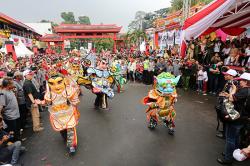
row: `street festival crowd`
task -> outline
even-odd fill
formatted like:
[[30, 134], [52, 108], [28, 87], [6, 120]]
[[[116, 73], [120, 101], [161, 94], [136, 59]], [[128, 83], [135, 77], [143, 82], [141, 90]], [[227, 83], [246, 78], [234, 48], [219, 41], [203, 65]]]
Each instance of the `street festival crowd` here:
[[[112, 69], [113, 63], [120, 64], [119, 74], [124, 78], [124, 82], [132, 83], [136, 82], [148, 85], [153, 85], [155, 81], [155, 77], [164, 72], [170, 73], [176, 77], [181, 75], [181, 79], [176, 86], [186, 91], [197, 91], [197, 95], [210, 95], [216, 97], [215, 112], [218, 118], [218, 123], [216, 136], [225, 140], [225, 150], [217, 160], [220, 164], [231, 164], [234, 159], [242, 161], [250, 157], [250, 59], [250, 40], [246, 38], [223, 42], [217, 37], [214, 42], [207, 38], [207, 42], [202, 42], [198, 39], [189, 41], [185, 58], [180, 58], [178, 46], [163, 50], [148, 50], [148, 52], [142, 52], [134, 50], [127, 50], [113, 54], [109, 51], [103, 51], [99, 54], [92, 51], [88, 53], [82, 52], [65, 55], [35, 55], [31, 58], [18, 58], [16, 62], [12, 59], [12, 55], [2, 53], [0, 65], [0, 108], [1, 112], [0, 119], [0, 160], [1, 164], [19, 165], [19, 156], [26, 151], [22, 142], [26, 140], [24, 134], [28, 128], [32, 128], [34, 132], [41, 132], [44, 130], [43, 125], [40, 120], [40, 112], [48, 110], [48, 104], [44, 104], [43, 100], [47, 100], [53, 98], [53, 90], [58, 92], [58, 87], [54, 88], [53, 85], [58, 84], [59, 88], [63, 77], [62, 75], [70, 75], [72, 69], [83, 70], [77, 74], [81, 74], [84, 84], [88, 84], [84, 76], [88, 75], [87, 68], [93, 67], [93, 71], [97, 76], [99, 71], [94, 71], [94, 68], [105, 69]], [[61, 135], [72, 136], [71, 142], [67, 141], [67, 145], [70, 144], [69, 152], [76, 152], [73, 145], [75, 131], [73, 126], [73, 130], [69, 130], [65, 133], [61, 132]], [[101, 96], [98, 95], [94, 105], [101, 108], [108, 109], [107, 102], [99, 104]], [[59, 123], [54, 122], [52, 117], [53, 128], [60, 128]], [[116, 89], [120, 91], [125, 90], [122, 84]], [[70, 103], [76, 103], [79, 101], [70, 98]], [[66, 95], [70, 95], [71, 91], [66, 89]], [[113, 96], [110, 90], [107, 96]], [[52, 90], [46, 95], [48, 89]], [[57, 102], [51, 101], [52, 105]], [[79, 96], [82, 93], [80, 89]]]

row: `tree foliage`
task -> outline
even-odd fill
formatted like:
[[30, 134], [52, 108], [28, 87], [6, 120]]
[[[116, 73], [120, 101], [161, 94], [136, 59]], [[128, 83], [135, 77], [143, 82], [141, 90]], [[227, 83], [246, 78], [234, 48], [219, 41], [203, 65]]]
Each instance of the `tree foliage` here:
[[90, 25], [91, 24], [90, 19], [88, 16], [79, 16], [78, 18], [79, 22], [78, 20], [79, 24]]
[[114, 45], [114, 41], [111, 39], [107, 38], [105, 39], [95, 39], [94, 41], [95, 47], [97, 52], [101, 52], [103, 50], [112, 50]]
[[145, 32], [141, 30], [132, 30], [134, 31], [129, 31], [124, 35], [125, 43], [128, 47], [130, 45], [134, 45], [139, 46], [141, 42], [146, 40], [147, 38], [147, 36]]
[[62, 12], [61, 15], [62, 19], [64, 20], [63, 23], [68, 24], [73, 24], [77, 23], [75, 20], [74, 13], [72, 12]]
[[140, 29], [141, 30], [145, 29], [145, 20], [146, 12], [142, 11], [137, 11], [135, 15], [135, 18], [134, 19], [128, 26], [130, 30]]
[[[183, 0], [171, 0], [171, 10], [173, 11], [177, 11], [182, 9], [183, 5]], [[193, 6], [197, 4], [202, 3], [207, 4], [211, 2], [213, 0], [191, 0], [191, 6]]]

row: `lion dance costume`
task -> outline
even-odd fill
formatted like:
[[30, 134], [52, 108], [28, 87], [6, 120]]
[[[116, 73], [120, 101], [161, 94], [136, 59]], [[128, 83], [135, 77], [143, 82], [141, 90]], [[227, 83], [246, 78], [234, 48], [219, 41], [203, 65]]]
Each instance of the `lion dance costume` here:
[[79, 116], [80, 115], [78, 111], [77, 106], [78, 105], [80, 101], [79, 101], [77, 89], [75, 87], [68, 78], [60, 74], [55, 71], [51, 71], [50, 70], [49, 77], [47, 84], [47, 88], [45, 96], [45, 101], [49, 104], [50, 120], [52, 126], [55, 131], [59, 131], [66, 142], [67, 144], [68, 149], [71, 154], [75, 152], [76, 150], [77, 144], [77, 140], [76, 125], [78, 124]]
[[157, 125], [160, 119], [168, 129], [170, 135], [174, 135], [175, 119], [176, 113], [174, 107], [174, 105], [177, 100], [177, 94], [175, 86], [176, 86], [180, 78], [180, 76], [176, 77], [169, 73], [164, 72], [156, 77], [155, 77], [154, 88], [155, 89], [150, 90], [148, 94], [148, 96], [144, 97], [143, 101], [143, 105], [144, 104], [148, 106], [148, 108], [146, 111], [147, 116], [148, 126], [150, 129], [154, 129]]

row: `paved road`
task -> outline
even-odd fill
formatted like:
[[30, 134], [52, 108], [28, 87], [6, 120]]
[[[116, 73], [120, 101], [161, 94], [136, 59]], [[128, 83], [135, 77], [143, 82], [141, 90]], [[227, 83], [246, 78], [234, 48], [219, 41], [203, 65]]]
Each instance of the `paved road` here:
[[[147, 108], [140, 104], [142, 96], [145, 96], [150, 87], [139, 84], [128, 84], [124, 93], [118, 94], [115, 97], [110, 103], [111, 111], [98, 111], [93, 108], [93, 103], [95, 96], [85, 89], [82, 97], [80, 106], [81, 116], [80, 122], [77, 128], [79, 145], [76, 155], [72, 157], [68, 156], [63, 142], [59, 133], [52, 130], [48, 121], [48, 113], [42, 113], [45, 130], [41, 133], [32, 135], [26, 142], [28, 152], [21, 158], [25, 166], [217, 166], [216, 157], [223, 151], [224, 141], [215, 137], [216, 118], [213, 108], [213, 102], [214, 98], [209, 96], [199, 96], [192, 92], [185, 92], [179, 90], [180, 96], [176, 105], [177, 113], [175, 137], [168, 135], [167, 130], [163, 125], [159, 125], [156, 130], [150, 131], [146, 126], [145, 115], [144, 110]], [[250, 162], [236, 163], [235, 165], [245, 166], [250, 165]]]

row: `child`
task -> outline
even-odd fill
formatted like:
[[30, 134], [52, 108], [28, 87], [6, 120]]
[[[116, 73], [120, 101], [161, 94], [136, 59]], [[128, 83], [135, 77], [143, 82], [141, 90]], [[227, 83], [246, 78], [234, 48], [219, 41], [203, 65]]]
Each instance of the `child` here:
[[203, 88], [203, 75], [204, 77], [203, 67], [201, 66], [199, 66], [199, 70], [197, 74], [198, 78], [197, 76], [198, 86], [198, 90], [197, 91], [201, 93]]
[[207, 95], [207, 87], [208, 77], [207, 72], [204, 66], [203, 71], [203, 95]]

